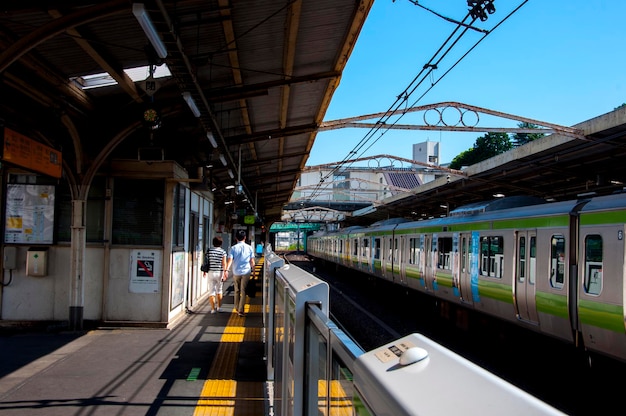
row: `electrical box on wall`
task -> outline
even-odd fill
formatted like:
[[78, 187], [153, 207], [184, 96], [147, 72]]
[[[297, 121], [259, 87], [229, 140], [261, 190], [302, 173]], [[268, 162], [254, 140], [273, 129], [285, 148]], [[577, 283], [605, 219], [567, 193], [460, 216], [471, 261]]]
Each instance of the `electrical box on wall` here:
[[17, 251], [16, 247], [12, 246], [5, 246], [3, 256], [3, 269], [13, 270], [17, 268]]
[[42, 277], [47, 276], [47, 248], [34, 248], [30, 247], [27, 252], [27, 260], [26, 264], [27, 268], [27, 275], [35, 277]]

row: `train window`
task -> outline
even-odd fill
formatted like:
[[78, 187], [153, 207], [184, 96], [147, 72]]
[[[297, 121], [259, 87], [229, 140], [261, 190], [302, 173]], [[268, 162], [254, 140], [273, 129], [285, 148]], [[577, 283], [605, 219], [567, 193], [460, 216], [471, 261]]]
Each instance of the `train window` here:
[[361, 254], [362, 256], [367, 258], [369, 257], [369, 253], [368, 240], [367, 238], [364, 238], [362, 242]]
[[390, 237], [389, 241], [388, 250], [388, 255], [387, 260], [391, 262], [392, 258], [392, 240]]
[[358, 255], [358, 239], [354, 239], [353, 242], [353, 255], [356, 256]]
[[452, 242], [452, 237], [438, 237], [438, 268], [442, 269], [451, 270], [451, 264]]
[[565, 279], [565, 239], [563, 235], [553, 235], [551, 239], [550, 276], [550, 285], [555, 288], [559, 289], [563, 288]]
[[461, 271], [466, 272], [466, 268], [467, 250], [467, 241], [466, 237], [462, 237], [461, 250]]
[[412, 264], [418, 264], [419, 258], [419, 242], [417, 238], [410, 238], [409, 243], [410, 248], [408, 249], [410, 250], [409, 257], [409, 263]]
[[528, 280], [530, 284], [535, 284], [536, 278], [536, 255], [537, 247], [536, 236], [530, 236], [529, 259], [530, 262], [529, 267], [529, 273]]
[[585, 239], [585, 264], [583, 286], [585, 292], [591, 295], [599, 295], [602, 289], [603, 269], [603, 243], [601, 235], [588, 235]]
[[394, 245], [393, 248], [393, 254], [392, 261], [395, 263], [397, 263], [399, 258], [398, 255], [398, 240], [397, 238], [393, 240]]
[[480, 274], [487, 276], [501, 278], [502, 274], [504, 257], [503, 254], [503, 238], [500, 236], [486, 236], [480, 238]]
[[344, 241], [343, 240], [339, 240], [339, 254], [342, 254], [343, 252], [344, 245]]
[[525, 281], [526, 273], [526, 237], [522, 235], [519, 239], [518, 248], [518, 267], [517, 274], [518, 274], [517, 278], [518, 282], [522, 283]]

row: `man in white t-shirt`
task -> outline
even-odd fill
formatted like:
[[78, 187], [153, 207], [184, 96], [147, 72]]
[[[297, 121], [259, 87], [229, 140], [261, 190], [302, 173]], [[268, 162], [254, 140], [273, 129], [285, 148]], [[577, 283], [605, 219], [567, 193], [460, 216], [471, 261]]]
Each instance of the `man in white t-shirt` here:
[[234, 307], [239, 316], [244, 316], [244, 311], [246, 296], [246, 288], [250, 279], [251, 274], [255, 266], [255, 256], [253, 248], [245, 242], [246, 236], [246, 230], [238, 230], [236, 234], [237, 243], [230, 248], [226, 270], [230, 269], [232, 264], [232, 270], [234, 285]]

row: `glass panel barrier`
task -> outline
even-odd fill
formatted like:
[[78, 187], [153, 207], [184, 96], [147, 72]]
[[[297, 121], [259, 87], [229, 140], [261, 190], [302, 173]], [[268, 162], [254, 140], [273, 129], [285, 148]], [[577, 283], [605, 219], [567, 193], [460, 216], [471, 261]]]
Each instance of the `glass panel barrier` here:
[[[309, 414], [316, 414], [330, 416], [355, 415], [355, 405], [353, 398], [355, 393], [353, 385], [353, 361], [365, 351], [361, 348], [315, 306], [309, 305], [307, 311], [307, 329], [308, 339], [306, 356], [307, 360], [306, 366], [307, 370], [306, 379], [311, 381], [311, 385], [306, 387], [305, 407]], [[317, 383], [312, 382], [317, 379]]]

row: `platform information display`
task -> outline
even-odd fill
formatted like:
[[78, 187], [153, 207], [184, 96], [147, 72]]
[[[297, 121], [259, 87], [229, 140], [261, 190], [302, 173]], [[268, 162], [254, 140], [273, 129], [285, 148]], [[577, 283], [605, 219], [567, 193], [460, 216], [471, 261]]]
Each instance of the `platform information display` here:
[[7, 184], [7, 190], [5, 219], [5, 233], [4, 242], [18, 244], [53, 244], [55, 187], [51, 185], [41, 185]]

